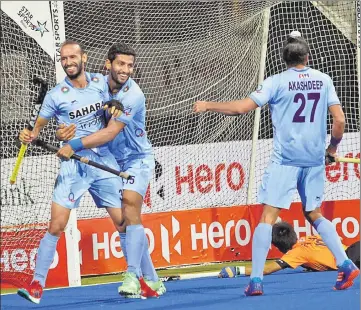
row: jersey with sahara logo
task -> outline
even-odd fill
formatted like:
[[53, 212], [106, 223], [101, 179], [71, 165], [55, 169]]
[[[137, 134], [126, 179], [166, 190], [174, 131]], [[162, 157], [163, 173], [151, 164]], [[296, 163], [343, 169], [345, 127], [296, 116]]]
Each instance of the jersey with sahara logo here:
[[47, 120], [55, 117], [57, 124], [65, 124], [68, 126], [73, 123], [76, 125], [76, 131], [74, 139], [84, 137], [96, 132], [104, 127], [104, 110], [102, 109], [103, 103], [106, 97], [107, 90], [107, 86], [102, 75], [100, 74], [96, 74], [86, 73], [88, 83], [85, 88], [74, 88], [67, 78], [50, 90], [46, 96], [39, 115]]
[[326, 143], [327, 115], [329, 107], [336, 104], [340, 104], [334, 86], [330, 77], [319, 71], [306, 67], [302, 69], [291, 68], [279, 74], [267, 78], [250, 97], [260, 108], [268, 102], [271, 113], [274, 137], [274, 151], [272, 156], [272, 160], [279, 164], [301, 167], [310, 167], [323, 165]]
[[[145, 118], [146, 112], [145, 97], [141, 89], [133, 79], [129, 78], [119, 91], [119, 92], [113, 95], [109, 93], [110, 98], [118, 100], [124, 105], [124, 112], [115, 120], [122, 122], [126, 125], [122, 132], [116, 136], [116, 137], [110, 144], [110, 149], [119, 163], [121, 161], [130, 159], [143, 158], [153, 153], [151, 144], [147, 137], [147, 134], [145, 128]], [[108, 81], [107, 75], [104, 80]]]

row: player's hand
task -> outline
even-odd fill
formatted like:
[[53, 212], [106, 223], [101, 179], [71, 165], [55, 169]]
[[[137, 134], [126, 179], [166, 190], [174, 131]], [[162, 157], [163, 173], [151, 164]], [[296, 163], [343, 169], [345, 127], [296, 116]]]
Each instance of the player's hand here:
[[108, 111], [108, 112], [112, 117], [116, 118], [120, 116], [124, 111], [124, 107], [122, 103], [120, 101], [113, 99], [112, 100], [105, 102], [103, 109]]
[[332, 164], [332, 163], [336, 162], [336, 156], [337, 158], [336, 152], [336, 148], [330, 145], [326, 150], [325, 157], [325, 164], [328, 165]]
[[228, 266], [230, 267], [226, 267], [222, 268], [222, 269], [218, 275], [219, 278], [232, 278], [237, 276], [236, 267], [232, 266]]
[[76, 128], [75, 124], [71, 124], [70, 126], [66, 126], [65, 124], [60, 124], [56, 132], [56, 136], [58, 140], [63, 141], [68, 141], [74, 138], [76, 132]]
[[206, 112], [207, 110], [207, 102], [205, 101], [198, 101], [194, 104], [193, 108], [193, 112], [195, 113], [199, 113]]
[[22, 143], [27, 144], [31, 143], [32, 141], [36, 139], [37, 136], [33, 132], [26, 128], [20, 132], [19, 139]]
[[74, 153], [72, 147], [68, 144], [59, 149], [59, 150], [56, 155], [60, 158], [65, 160], [69, 160], [70, 158]]

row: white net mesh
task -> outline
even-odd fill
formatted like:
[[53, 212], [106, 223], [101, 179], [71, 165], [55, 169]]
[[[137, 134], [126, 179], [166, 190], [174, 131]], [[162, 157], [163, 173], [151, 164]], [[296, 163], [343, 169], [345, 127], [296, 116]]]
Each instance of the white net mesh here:
[[[156, 150], [156, 159], [163, 171], [158, 180], [151, 185], [152, 209], [146, 208], [145, 212], [164, 211], [220, 205], [234, 205], [246, 200], [249, 165], [249, 150], [240, 151], [236, 144], [224, 144], [222, 160], [218, 150], [219, 146], [205, 144], [210, 143], [252, 139], [253, 113], [238, 117], [226, 117], [221, 115], [209, 114], [198, 116], [192, 114], [192, 105], [197, 99], [224, 100], [246, 96], [257, 86], [261, 52], [261, 40], [263, 32], [263, 10], [270, 3], [262, 2], [239, 3], [232, 1], [193, 2], [189, 1], [146, 1], [141, 3], [137, 1], [115, 6], [121, 8], [122, 14], [114, 14], [114, 2], [64, 2], [66, 33], [67, 38], [78, 40], [84, 44], [89, 54], [88, 71], [102, 71], [109, 47], [114, 43], [122, 41], [134, 47], [138, 54], [135, 77], [145, 94], [147, 101], [147, 128], [150, 139]], [[175, 176], [175, 164], [180, 167], [180, 175], [187, 175], [187, 165], [194, 165], [194, 170], [202, 164], [206, 164], [213, 170], [220, 161], [230, 164], [235, 160], [243, 164], [244, 182], [242, 188], [236, 191], [229, 189], [223, 174], [221, 179], [222, 185], [229, 192], [225, 201], [225, 195], [218, 196], [215, 185], [206, 195], [198, 190], [200, 179], [196, 177], [196, 170], [192, 182], [195, 189], [194, 195], [187, 195], [188, 185], [184, 183], [180, 194], [176, 195]], [[81, 217], [95, 216], [93, 212], [102, 213], [93, 208], [84, 208], [77, 214]], [[79, 16], [85, 16], [91, 20], [85, 22], [86, 27], [79, 27]], [[233, 173], [234, 183], [239, 184], [241, 176], [237, 169]], [[162, 188], [164, 194], [161, 198], [156, 192]], [[205, 147], [201, 153], [198, 148], [202, 143]], [[103, 16], [109, 17], [105, 23]], [[200, 198], [196, 203], [195, 198]]]
[[[302, 1], [298, 2], [281, 3], [271, 7], [271, 17], [269, 27], [269, 37], [265, 76], [267, 77], [280, 72], [286, 69], [281, 57], [283, 43], [287, 34], [296, 29], [300, 31], [310, 45], [310, 66], [327, 74], [332, 78], [346, 117], [346, 132], [338, 151], [340, 156], [347, 156], [354, 157], [359, 156], [360, 150], [359, 134], [360, 130], [359, 105], [359, 87], [357, 75], [356, 38], [357, 29], [356, 22], [355, 1], [333, 2], [311, 2]], [[327, 168], [326, 175], [325, 200], [341, 200], [355, 198], [359, 198], [359, 165], [349, 164], [338, 164], [335, 166]], [[253, 189], [252, 202], [256, 202], [256, 193], [261, 181], [263, 171], [268, 163], [272, 148], [272, 142], [263, 140], [272, 138], [272, 127], [270, 121], [268, 106], [262, 109], [258, 148], [257, 152], [255, 185]], [[328, 121], [329, 134], [332, 125], [330, 115]], [[295, 194], [295, 200], [299, 200], [299, 196]]]
[[[342, 142], [341, 155], [349, 153], [354, 157], [359, 153], [359, 116], [356, 56], [356, 18], [354, 1], [336, 3], [326, 2], [296, 2], [276, 3], [261, 1], [166, 1], [84, 2], [64, 1], [66, 38], [78, 40], [84, 44], [89, 55], [88, 71], [102, 72], [107, 50], [114, 43], [122, 41], [134, 47], [138, 53], [135, 77], [147, 97], [147, 131], [155, 150], [157, 163], [155, 175], [150, 187], [150, 202], [143, 212], [154, 212], [218, 206], [246, 204], [254, 119], [254, 113], [233, 118], [209, 113], [200, 116], [192, 114], [192, 103], [198, 99], [223, 101], [246, 96], [257, 87], [261, 61], [264, 9], [270, 7], [270, 14], [265, 78], [286, 69], [281, 60], [281, 49], [287, 34], [296, 29], [300, 31], [310, 43], [311, 51], [310, 65], [330, 75], [333, 79], [347, 118], [346, 135]], [[2, 55], [1, 96], [1, 203], [2, 271], [20, 271], [30, 273], [30, 265], [23, 270], [14, 270], [9, 257], [6, 261], [4, 249], [25, 248], [28, 254], [38, 243], [41, 236], [34, 230], [36, 226], [49, 220], [52, 191], [58, 168], [58, 161], [54, 156], [30, 147], [20, 172], [17, 184], [11, 187], [8, 181], [18, 150], [14, 140], [28, 118], [38, 90], [28, 81], [34, 75], [40, 75], [48, 79], [52, 88], [55, 84], [54, 64], [50, 57], [5, 14], [1, 11], [1, 51]], [[327, 174], [326, 200], [359, 198], [359, 166], [341, 164]], [[267, 106], [262, 112], [251, 201], [255, 204], [257, 189], [271, 153], [272, 143], [272, 130]], [[80, 219], [107, 215], [95, 207], [88, 195], [77, 212]], [[53, 125], [44, 131], [44, 136], [55, 144]]]
[[[10, 272], [21, 272], [30, 273], [32, 267], [27, 260], [30, 256], [34, 256], [31, 251], [37, 246], [44, 231], [35, 229], [47, 224], [49, 217], [51, 194], [57, 171], [57, 159], [51, 155], [43, 156], [44, 152], [38, 149], [29, 146], [26, 157], [21, 168], [16, 185], [10, 186], [9, 180], [19, 148], [16, 139], [20, 130], [25, 127], [26, 123], [30, 116], [39, 92], [39, 85], [35, 85], [32, 81], [34, 76], [40, 76], [47, 80], [51, 86], [55, 86], [55, 69], [53, 60], [44, 52], [34, 40], [24, 33], [22, 29], [2, 11], [1, 12], [1, 82], [1, 121], [0, 125], [1, 141], [1, 271], [8, 271], [2, 274], [2, 280], [10, 280], [15, 281], [24, 279], [20, 277], [14, 277]], [[47, 140], [54, 142], [54, 135], [53, 126], [49, 125], [46, 134]]]

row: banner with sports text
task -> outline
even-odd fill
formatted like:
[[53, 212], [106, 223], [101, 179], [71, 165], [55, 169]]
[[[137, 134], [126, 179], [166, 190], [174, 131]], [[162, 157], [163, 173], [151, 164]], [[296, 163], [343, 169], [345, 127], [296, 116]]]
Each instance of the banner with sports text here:
[[[212, 262], [247, 260], [251, 260], [252, 235], [263, 210], [261, 204], [253, 206], [237, 206], [156, 213], [143, 215], [143, 222], [149, 242], [149, 249], [156, 268], [181, 265], [200, 264]], [[126, 270], [126, 264], [120, 244], [118, 232], [114, 228], [112, 222], [109, 218], [78, 220], [78, 228], [80, 233], [79, 252], [82, 276], [107, 274], [120, 272]], [[345, 245], [349, 245], [360, 239], [360, 199], [343, 201], [325, 202], [322, 206], [323, 215], [332, 221]], [[24, 273], [30, 274], [34, 273], [36, 252], [37, 248], [22, 248], [14, 244], [13, 248], [1, 249], [1, 263], [2, 277], [6, 276], [10, 279], [19, 279], [25, 282]], [[51, 267], [46, 284], [47, 287], [53, 287], [68, 286], [66, 241], [63, 234], [58, 243], [56, 255]], [[291, 223], [299, 237], [316, 233], [310, 224], [304, 219], [300, 203], [293, 203], [289, 211], [283, 210], [280, 215], [280, 219]], [[277, 258], [282, 255], [276, 248], [272, 247], [267, 258]], [[34, 235], [46, 233], [44, 229], [40, 231], [34, 229]], [[6, 233], [2, 233], [0, 238], [7, 238]], [[27, 231], [26, 238], [32, 237]], [[9, 287], [2, 283], [1, 287]]]
[[[216, 208], [208, 208], [193, 210], [158, 213], [143, 215], [143, 222], [149, 241], [149, 247], [154, 264], [156, 268], [180, 265], [201, 264], [211, 262], [246, 260], [251, 260], [252, 235], [262, 212], [262, 205], [254, 206], [240, 206]], [[81, 234], [79, 246], [81, 258], [81, 275], [95, 275], [119, 272], [126, 269], [126, 263], [119, 242], [119, 234], [115, 231], [111, 220], [107, 218], [102, 219], [80, 220], [77, 224]], [[345, 246], [359, 240], [360, 204], [359, 200], [325, 202], [322, 208], [324, 215], [333, 222]], [[283, 210], [280, 215], [281, 219], [293, 224], [296, 232], [299, 237], [316, 233], [309, 223], [304, 219], [301, 204], [293, 203], [289, 211]], [[267, 258], [277, 258], [282, 255], [273, 246]]]
[[[1, 232], [1, 239], [5, 239], [10, 237], [14, 240], [19, 240], [19, 243], [14, 243], [11, 247], [1, 248], [1, 288], [12, 287], [10, 286], [23, 287], [30, 282], [35, 269], [35, 263], [36, 259], [37, 247], [31, 247], [21, 246], [27, 244], [26, 240], [29, 240], [28, 244], [33, 244], [32, 239], [41, 239], [46, 231], [46, 227], [36, 228], [27, 227], [27, 230], [24, 226], [24, 230], [15, 232]], [[50, 267], [46, 283], [46, 287], [63, 287], [69, 285], [68, 276], [67, 255], [65, 235], [63, 233], [58, 242], [54, 259]]]
[[18, 24], [25, 33], [36, 41], [51, 58], [54, 58], [54, 47], [53, 32], [52, 19], [49, 1], [2, 1], [1, 8], [6, 14]]

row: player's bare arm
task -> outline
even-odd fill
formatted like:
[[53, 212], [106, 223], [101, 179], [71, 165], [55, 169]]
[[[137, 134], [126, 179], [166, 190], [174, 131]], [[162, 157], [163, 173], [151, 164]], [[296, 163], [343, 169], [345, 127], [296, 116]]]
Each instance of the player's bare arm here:
[[237, 115], [247, 113], [251, 111], [256, 109], [258, 106], [252, 99], [248, 97], [248, 98], [226, 102], [219, 102], [197, 101], [194, 105], [192, 110], [196, 113], [200, 113], [209, 111], [214, 112], [221, 113], [227, 115]]
[[[102, 129], [97, 132], [83, 138], [72, 141], [77, 145], [77, 144], [81, 145], [81, 149], [85, 149], [99, 147], [97, 146], [103, 145], [111, 141], [122, 131], [125, 126], [125, 124], [121, 122], [111, 119], [107, 127]], [[77, 151], [77, 147], [71, 144], [67, 144], [60, 149], [57, 153], [57, 156], [66, 160], [70, 159], [70, 158], [74, 153], [74, 151]]]
[[345, 124], [345, 118], [343, 110], [342, 110], [341, 106], [342, 105], [336, 104], [329, 107], [329, 111], [332, 116], [333, 121], [332, 130], [332, 135], [331, 139], [330, 144], [327, 149], [328, 153], [332, 155], [336, 153], [337, 147], [341, 140], [344, 132]]
[[37, 138], [41, 130], [47, 125], [48, 121], [48, 120], [39, 116], [37, 119], [36, 123], [32, 131], [26, 128], [21, 131], [19, 136], [19, 140], [23, 143], [27, 144], [30, 143]]

